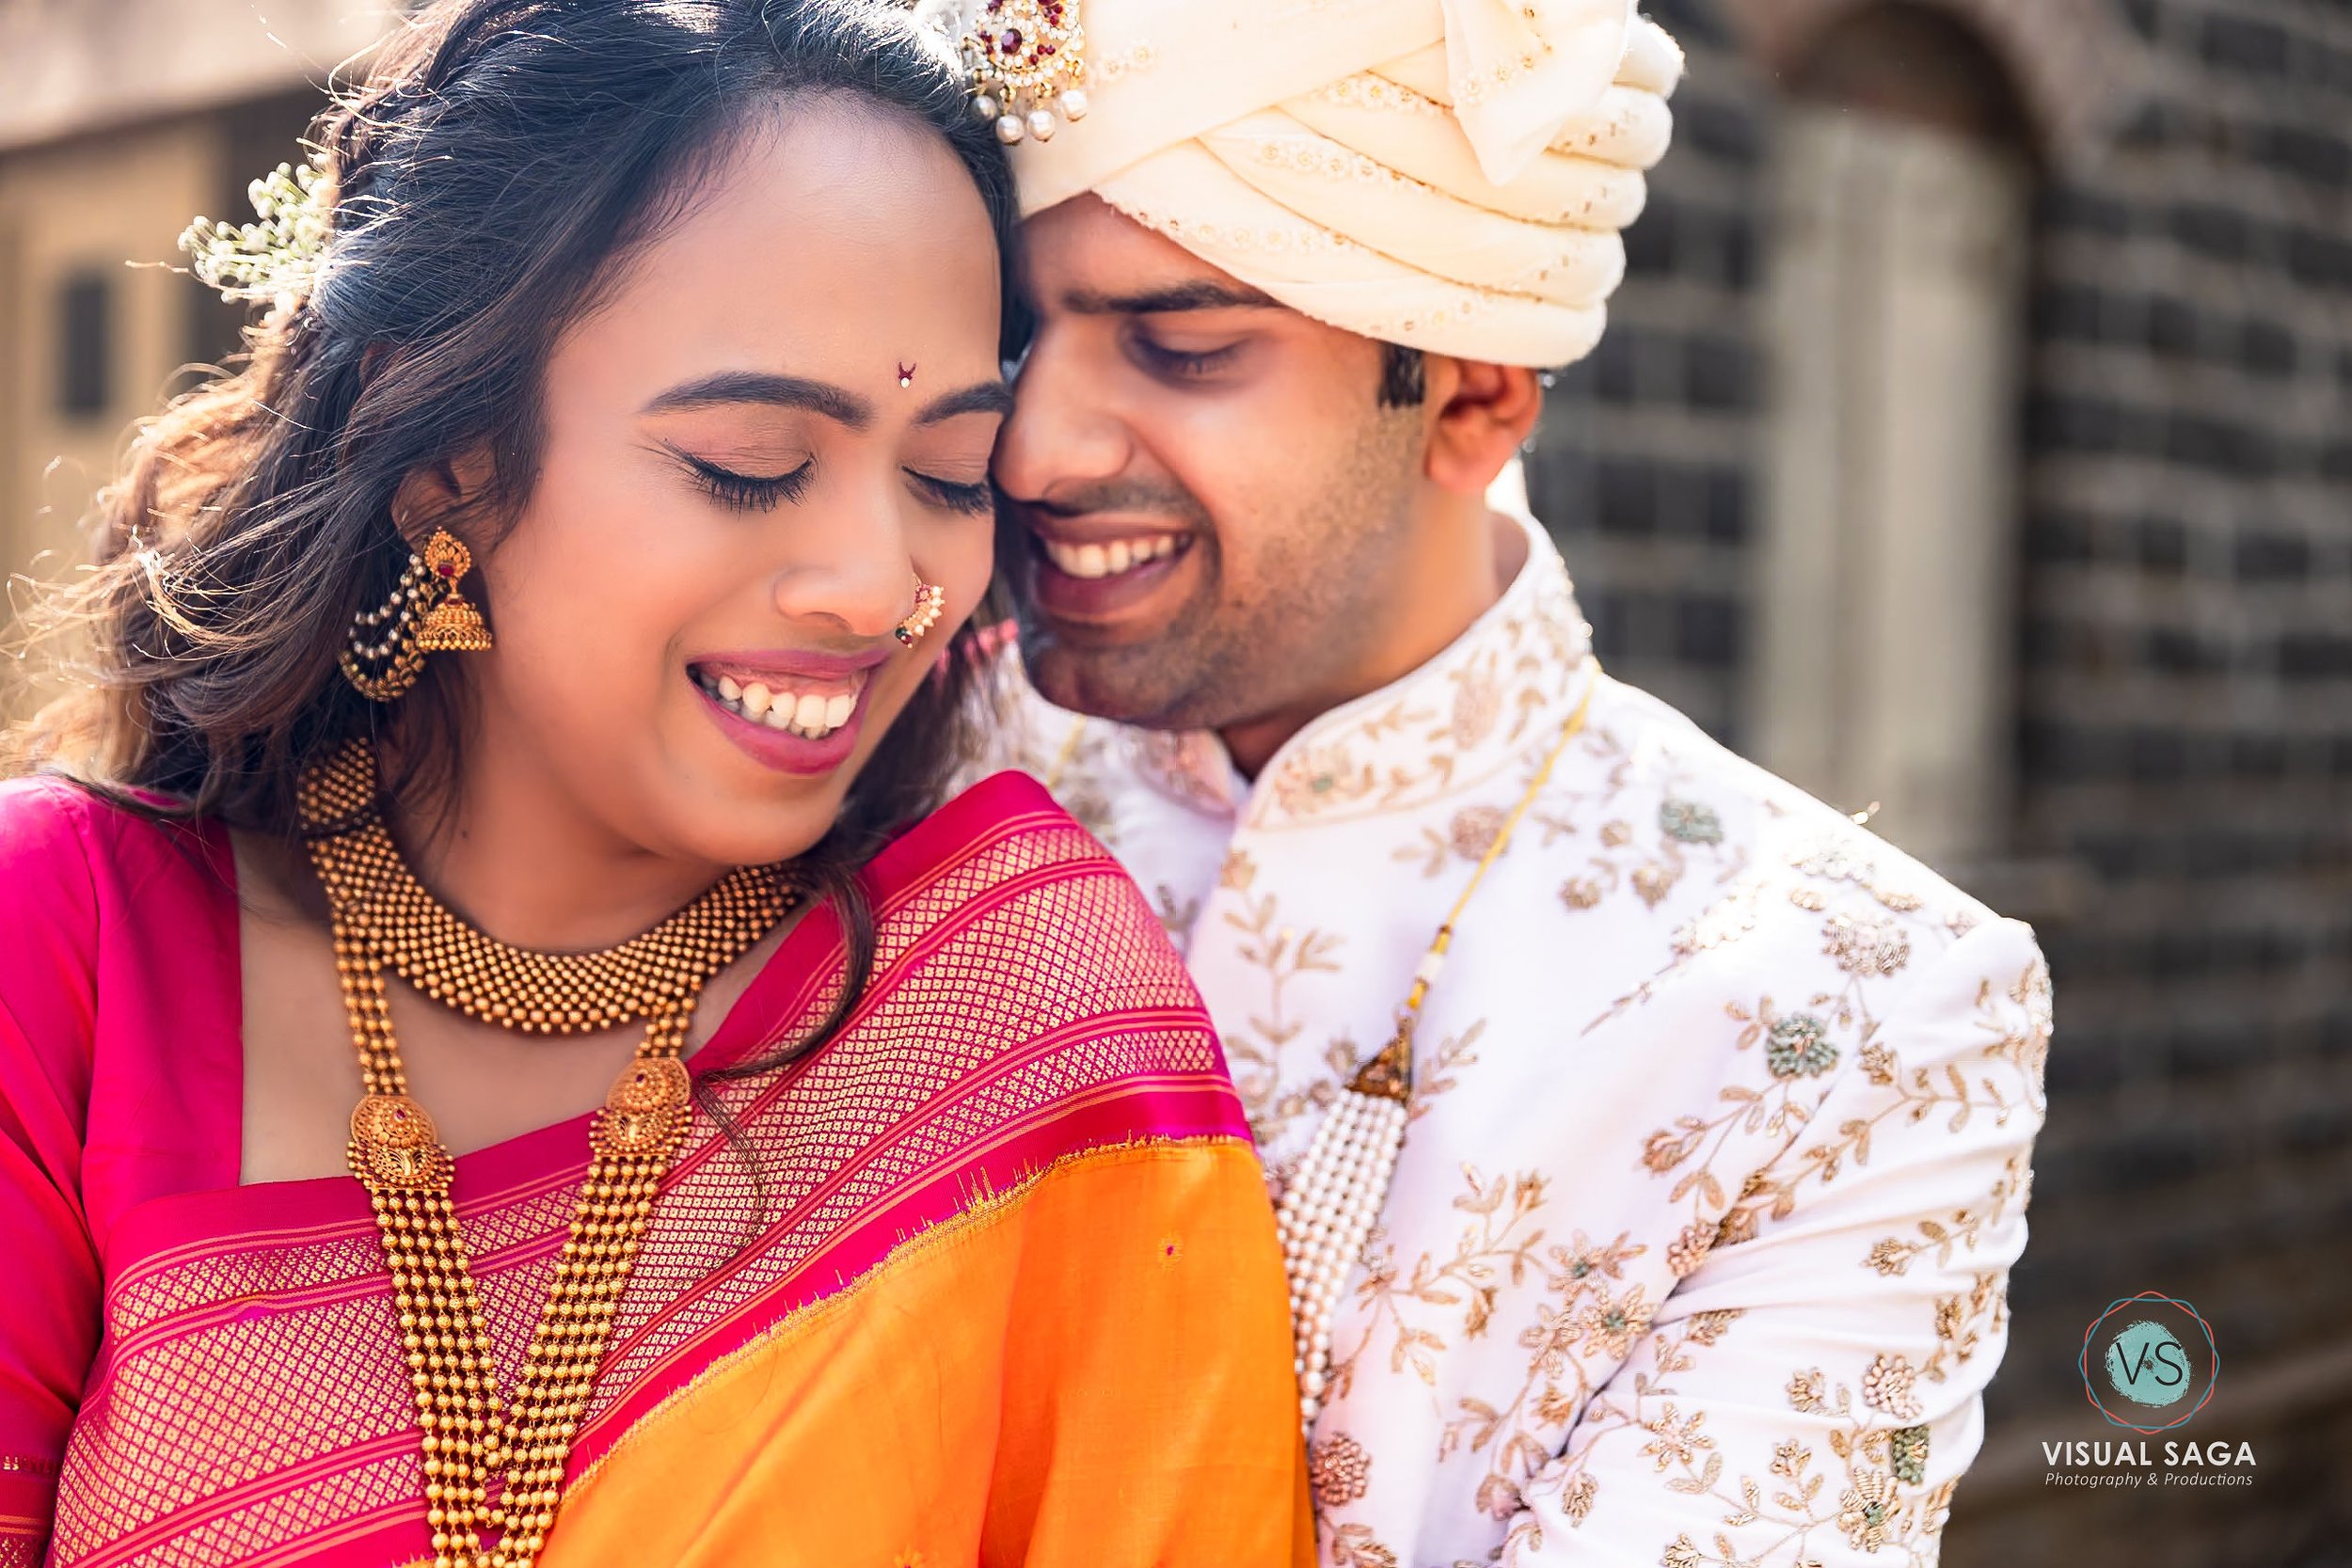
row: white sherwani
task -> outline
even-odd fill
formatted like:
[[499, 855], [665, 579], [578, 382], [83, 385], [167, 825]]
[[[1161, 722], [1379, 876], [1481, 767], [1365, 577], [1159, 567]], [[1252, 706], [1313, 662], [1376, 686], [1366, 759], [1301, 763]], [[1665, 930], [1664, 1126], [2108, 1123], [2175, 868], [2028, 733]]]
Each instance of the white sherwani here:
[[1018, 689], [994, 760], [1035, 770], [1131, 869], [1175, 936], [1214, 1014], [1279, 1191], [1338, 1085], [1382, 1045], [1436, 927], [1594, 681], [1588, 720], [1465, 913], [1421, 1022], [1414, 1115], [1387, 1203], [1333, 1323], [1333, 1391], [1311, 1433], [1322, 1554], [1335, 1565], [1879, 1565], [1932, 1563], [1954, 1484], [1981, 1441], [1981, 1394], [2006, 1344], [2006, 1273], [2020, 1252], [2051, 1013], [2047, 974], [2031, 936], [1832, 810], [1727, 752], [1672, 709], [1597, 672], [1564, 564], [1542, 531], [1527, 521], [1530, 559], [1504, 596], [1445, 652], [1402, 681], [1320, 717], [1248, 784], [1212, 736], [1152, 734], [1075, 718]]

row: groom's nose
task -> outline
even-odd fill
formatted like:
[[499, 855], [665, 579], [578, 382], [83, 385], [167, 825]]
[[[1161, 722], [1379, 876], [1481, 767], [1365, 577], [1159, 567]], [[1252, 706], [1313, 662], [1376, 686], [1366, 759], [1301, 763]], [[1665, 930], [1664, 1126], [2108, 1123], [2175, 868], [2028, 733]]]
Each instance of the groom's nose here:
[[1112, 388], [1120, 367], [1094, 364], [1086, 351], [1048, 326], [1041, 328], [1015, 379], [1015, 410], [1000, 436], [993, 461], [993, 476], [999, 488], [1020, 502], [1050, 501], [1057, 491], [1095, 484], [1124, 473], [1133, 456], [1134, 434], [1120, 414]]

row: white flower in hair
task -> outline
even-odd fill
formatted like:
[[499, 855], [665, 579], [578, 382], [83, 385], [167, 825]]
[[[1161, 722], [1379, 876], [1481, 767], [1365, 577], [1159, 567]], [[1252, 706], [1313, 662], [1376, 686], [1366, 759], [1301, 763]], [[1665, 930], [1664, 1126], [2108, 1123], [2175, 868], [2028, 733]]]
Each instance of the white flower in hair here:
[[194, 275], [230, 300], [267, 300], [283, 309], [313, 284], [332, 230], [332, 207], [324, 193], [327, 176], [316, 162], [283, 164], [247, 186], [257, 221], [235, 226], [199, 215], [181, 237], [180, 247], [189, 255]]

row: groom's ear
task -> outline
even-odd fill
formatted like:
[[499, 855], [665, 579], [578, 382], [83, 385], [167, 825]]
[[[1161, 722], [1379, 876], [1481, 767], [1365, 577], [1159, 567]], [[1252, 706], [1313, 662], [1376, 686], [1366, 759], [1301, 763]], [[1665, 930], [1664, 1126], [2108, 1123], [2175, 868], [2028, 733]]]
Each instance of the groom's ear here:
[[1457, 494], [1481, 496], [1533, 434], [1542, 408], [1542, 391], [1537, 372], [1532, 369], [1430, 355], [1425, 356], [1425, 388], [1431, 426], [1424, 462], [1425, 476], [1435, 484]]

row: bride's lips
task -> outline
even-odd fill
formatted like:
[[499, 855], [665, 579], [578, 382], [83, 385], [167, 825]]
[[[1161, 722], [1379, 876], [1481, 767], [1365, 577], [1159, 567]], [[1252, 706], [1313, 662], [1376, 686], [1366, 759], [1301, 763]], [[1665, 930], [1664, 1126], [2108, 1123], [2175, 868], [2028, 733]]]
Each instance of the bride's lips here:
[[771, 770], [799, 776], [817, 776], [837, 769], [855, 752], [873, 687], [873, 673], [890, 657], [891, 649], [876, 649], [851, 657], [779, 650], [711, 655], [690, 661], [688, 674], [721, 732], [750, 757]]

